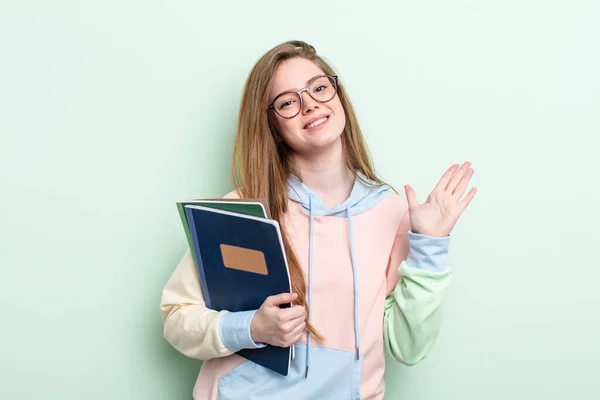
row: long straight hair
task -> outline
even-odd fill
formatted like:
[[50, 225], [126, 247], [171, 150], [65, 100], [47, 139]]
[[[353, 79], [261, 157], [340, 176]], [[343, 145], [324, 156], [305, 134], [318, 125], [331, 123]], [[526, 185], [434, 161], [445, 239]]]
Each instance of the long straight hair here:
[[[234, 185], [241, 197], [246, 198], [263, 199], [267, 201], [272, 218], [280, 223], [289, 268], [293, 292], [299, 294], [295, 303], [307, 308], [306, 289], [306, 280], [297, 257], [290, 243], [284, 223], [284, 216], [288, 208], [287, 178], [293, 170], [291, 149], [283, 140], [269, 121], [268, 112], [268, 96], [276, 69], [283, 61], [295, 58], [303, 58], [312, 62], [326, 74], [336, 75], [328, 63], [318, 55], [314, 47], [302, 41], [287, 41], [273, 48], [261, 57], [252, 68], [245, 83], [240, 105], [232, 162], [232, 177]], [[347, 166], [355, 175], [358, 170], [368, 179], [378, 184], [385, 183], [376, 176], [370, 156], [353, 108], [342, 83], [338, 82], [337, 92], [346, 116], [346, 124], [341, 136], [344, 156]], [[308, 322], [306, 328], [317, 340], [323, 343], [324, 339]]]

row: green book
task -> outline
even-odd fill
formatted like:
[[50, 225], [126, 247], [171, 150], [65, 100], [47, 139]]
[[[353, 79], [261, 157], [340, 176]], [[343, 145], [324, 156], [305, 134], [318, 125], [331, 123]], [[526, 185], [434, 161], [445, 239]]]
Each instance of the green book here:
[[266, 202], [262, 200], [232, 198], [229, 199], [221, 198], [219, 199], [195, 199], [176, 202], [179, 214], [185, 233], [192, 256], [196, 265], [198, 265], [191, 234], [185, 210], [185, 206], [190, 205], [197, 205], [241, 214], [270, 219], [270, 214]]

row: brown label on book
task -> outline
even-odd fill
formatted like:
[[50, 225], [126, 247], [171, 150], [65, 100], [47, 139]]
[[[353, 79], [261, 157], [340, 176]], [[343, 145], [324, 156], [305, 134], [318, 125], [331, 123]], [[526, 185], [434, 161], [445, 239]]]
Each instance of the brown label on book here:
[[264, 275], [268, 274], [265, 258], [263, 252], [259, 251], [225, 244], [221, 244], [220, 247], [224, 264], [228, 268], [250, 272]]

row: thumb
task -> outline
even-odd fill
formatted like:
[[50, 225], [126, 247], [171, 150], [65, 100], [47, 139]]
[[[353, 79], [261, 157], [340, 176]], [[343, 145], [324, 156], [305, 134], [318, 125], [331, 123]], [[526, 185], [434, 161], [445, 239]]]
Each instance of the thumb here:
[[413, 189], [410, 185], [405, 185], [404, 188], [405, 188], [405, 192], [408, 203], [409, 209], [413, 209], [417, 207], [418, 205], [418, 201], [417, 201], [415, 193]]
[[279, 305], [293, 302], [297, 297], [297, 293], [281, 293], [281, 294], [270, 296], [265, 300], [265, 304], [269, 306], [279, 306]]

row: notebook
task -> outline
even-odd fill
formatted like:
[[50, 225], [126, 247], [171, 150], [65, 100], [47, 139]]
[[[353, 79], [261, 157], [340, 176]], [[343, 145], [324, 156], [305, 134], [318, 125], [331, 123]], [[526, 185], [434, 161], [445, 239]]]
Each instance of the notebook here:
[[271, 218], [266, 202], [262, 200], [255, 200], [239, 199], [235, 198], [227, 199], [221, 198], [223, 199], [197, 199], [181, 201], [176, 202], [181, 221], [183, 226], [188, 244], [194, 261], [197, 265], [196, 253], [195, 253], [186, 213], [185, 212], [185, 206], [190, 205], [197, 205], [219, 209], [251, 215], [264, 218]]
[[[212, 207], [187, 204], [184, 208], [192, 242], [192, 247], [196, 254], [198, 271], [206, 306], [214, 310], [243, 311], [258, 309], [268, 296], [291, 292], [291, 282], [279, 224], [274, 220]], [[269, 345], [256, 349], [242, 349], [236, 354], [283, 375], [288, 375], [292, 359], [294, 355], [293, 346], [285, 348]], [[281, 307], [291, 307], [290, 303]]]

